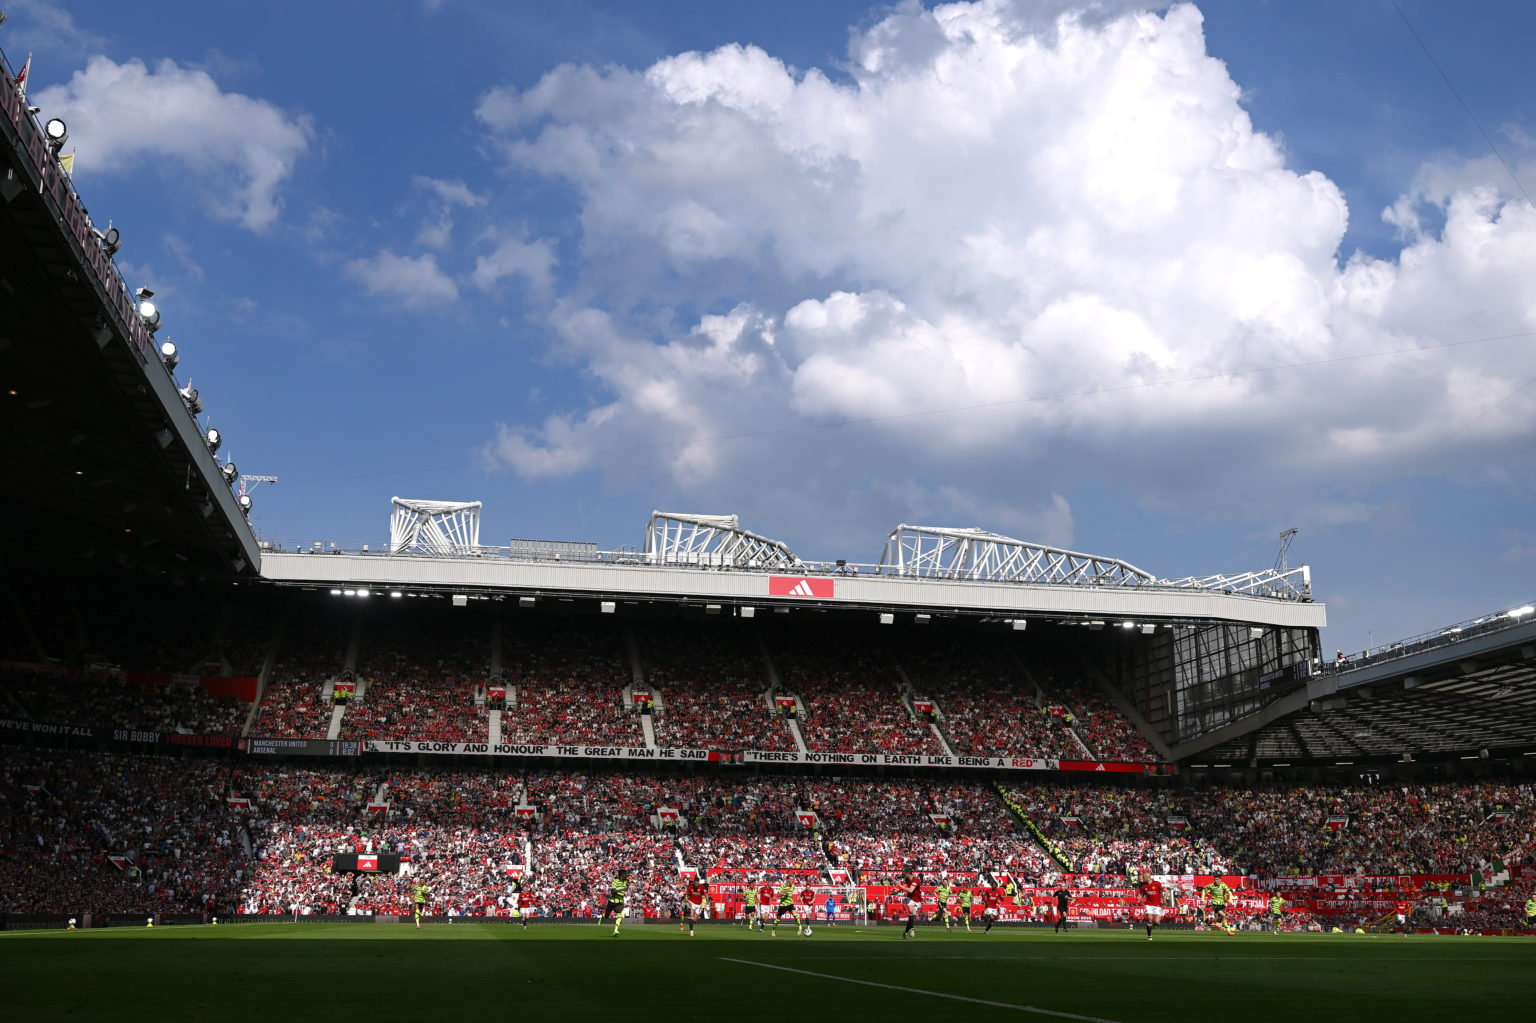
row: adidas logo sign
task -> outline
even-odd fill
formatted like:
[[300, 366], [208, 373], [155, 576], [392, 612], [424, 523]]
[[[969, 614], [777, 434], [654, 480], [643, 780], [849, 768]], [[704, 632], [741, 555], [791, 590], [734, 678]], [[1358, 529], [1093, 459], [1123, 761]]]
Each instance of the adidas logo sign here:
[[802, 579], [789, 591], [790, 596], [810, 597], [815, 595], [808, 580]]

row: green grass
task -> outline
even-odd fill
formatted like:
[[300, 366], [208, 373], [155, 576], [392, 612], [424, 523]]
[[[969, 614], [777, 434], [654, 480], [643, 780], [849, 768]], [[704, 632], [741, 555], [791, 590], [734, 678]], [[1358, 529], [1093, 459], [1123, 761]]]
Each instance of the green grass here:
[[427, 1020], [504, 1018], [630, 1020], [718, 1019], [735, 1023], [752, 1020], [1059, 1019], [1062, 1013], [1126, 1023], [1245, 1021], [1487, 1020], [1524, 1018], [1536, 969], [1536, 942], [1526, 939], [1166, 933], [1149, 942], [1140, 931], [946, 933], [926, 926], [916, 940], [902, 941], [899, 928], [817, 928], [809, 939], [784, 928], [776, 938], [709, 924], [690, 940], [670, 924], [629, 924], [618, 939], [594, 925], [497, 925], [271, 924], [0, 934], [0, 976], [7, 978], [6, 1017], [17, 1020], [104, 1020], [217, 1023], [229, 1020]]

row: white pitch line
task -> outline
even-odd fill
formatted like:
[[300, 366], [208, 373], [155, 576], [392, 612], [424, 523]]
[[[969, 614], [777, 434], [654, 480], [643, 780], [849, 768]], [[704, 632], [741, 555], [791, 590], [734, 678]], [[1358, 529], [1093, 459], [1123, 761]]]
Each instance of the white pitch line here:
[[947, 993], [840, 976], [778, 965], [726, 957], [719, 957], [725, 961], [847, 983], [927, 996], [1063, 1019], [1079, 1021], [1086, 1023], [1115, 1023], [1115, 1021], [1093, 1016], [1065, 1012]]

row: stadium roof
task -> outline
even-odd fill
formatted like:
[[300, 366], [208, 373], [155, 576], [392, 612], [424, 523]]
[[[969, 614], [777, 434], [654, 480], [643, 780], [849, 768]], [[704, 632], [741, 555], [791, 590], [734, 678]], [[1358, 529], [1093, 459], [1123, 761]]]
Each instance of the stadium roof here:
[[198, 425], [177, 393], [176, 381], [159, 356], [154, 339], [137, 314], [135, 301], [75, 192], [8, 74], [0, 76], [0, 315], [0, 418], [7, 442], [0, 446], [0, 504], [8, 519], [7, 558], [36, 560], [46, 568], [78, 564], [80, 559], [184, 577], [225, 577], [253, 571], [260, 557], [256, 541]]
[[1483, 750], [1536, 751], [1536, 615], [1529, 604], [1387, 646], [1313, 679], [1306, 688], [1281, 698], [1251, 716], [1172, 749], [1174, 757], [1193, 766], [1212, 764], [1239, 766], [1289, 765], [1298, 761], [1358, 762], [1427, 754], [1478, 756]]

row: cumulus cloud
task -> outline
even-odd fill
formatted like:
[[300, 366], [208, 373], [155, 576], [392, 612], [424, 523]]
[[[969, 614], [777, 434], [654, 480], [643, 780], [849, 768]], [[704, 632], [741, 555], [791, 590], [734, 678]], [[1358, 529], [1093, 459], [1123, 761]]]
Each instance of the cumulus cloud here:
[[488, 448], [491, 458], [534, 476], [600, 469], [618, 479], [660, 469], [685, 493], [769, 502], [752, 484], [765, 474], [898, 515], [921, 495], [935, 514], [1002, 518], [1001, 507], [1045, 509], [1013, 517], [1019, 527], [1071, 532], [1057, 496], [1085, 476], [1111, 481], [1144, 503], [1220, 515], [1260, 514], [1304, 488], [1334, 487], [1339, 508], [1353, 507], [1351, 490], [1434, 452], [1440, 464], [1468, 465], [1457, 453], [1529, 450], [1536, 396], [1514, 389], [1536, 371], [1536, 346], [1492, 343], [1436, 352], [1442, 342], [1536, 330], [1536, 213], [1475, 165], [1430, 170], [1391, 211], [1405, 247], [1392, 261], [1340, 252], [1350, 209], [1324, 173], [1289, 166], [1281, 145], [1253, 125], [1225, 65], [1207, 52], [1199, 10], [1181, 4], [1159, 15], [1123, 6], [979, 2], [902, 7], [853, 38], [845, 74], [795, 69], [751, 45], [671, 56], [643, 70], [562, 66], [527, 90], [497, 89], [483, 97], [477, 113], [516, 168], [563, 182], [580, 198], [581, 291], [556, 316], [557, 354], [578, 361], [601, 388], [598, 401], [537, 423], [503, 424]]
[[483, 289], [491, 289], [504, 279], [511, 277], [521, 277], [530, 288], [542, 293], [551, 287], [553, 269], [557, 261], [552, 245], [545, 240], [529, 241], [509, 236], [499, 241], [493, 250], [477, 259], [473, 273], [474, 283]]
[[272, 225], [281, 207], [279, 191], [310, 144], [313, 131], [308, 117], [287, 114], [269, 102], [222, 90], [208, 73], [184, 67], [165, 59], [152, 69], [136, 59], [119, 64], [104, 56], [95, 56], [66, 83], [37, 92], [34, 102], [68, 122], [72, 138], [81, 148], [80, 175], [120, 173], [151, 165], [181, 186], [202, 197], [216, 215], [258, 231]]
[[367, 294], [387, 298], [413, 309], [452, 301], [458, 298], [458, 290], [452, 279], [439, 268], [435, 256], [429, 253], [413, 258], [385, 250], [377, 256], [352, 260], [345, 265], [345, 274], [361, 285]]

